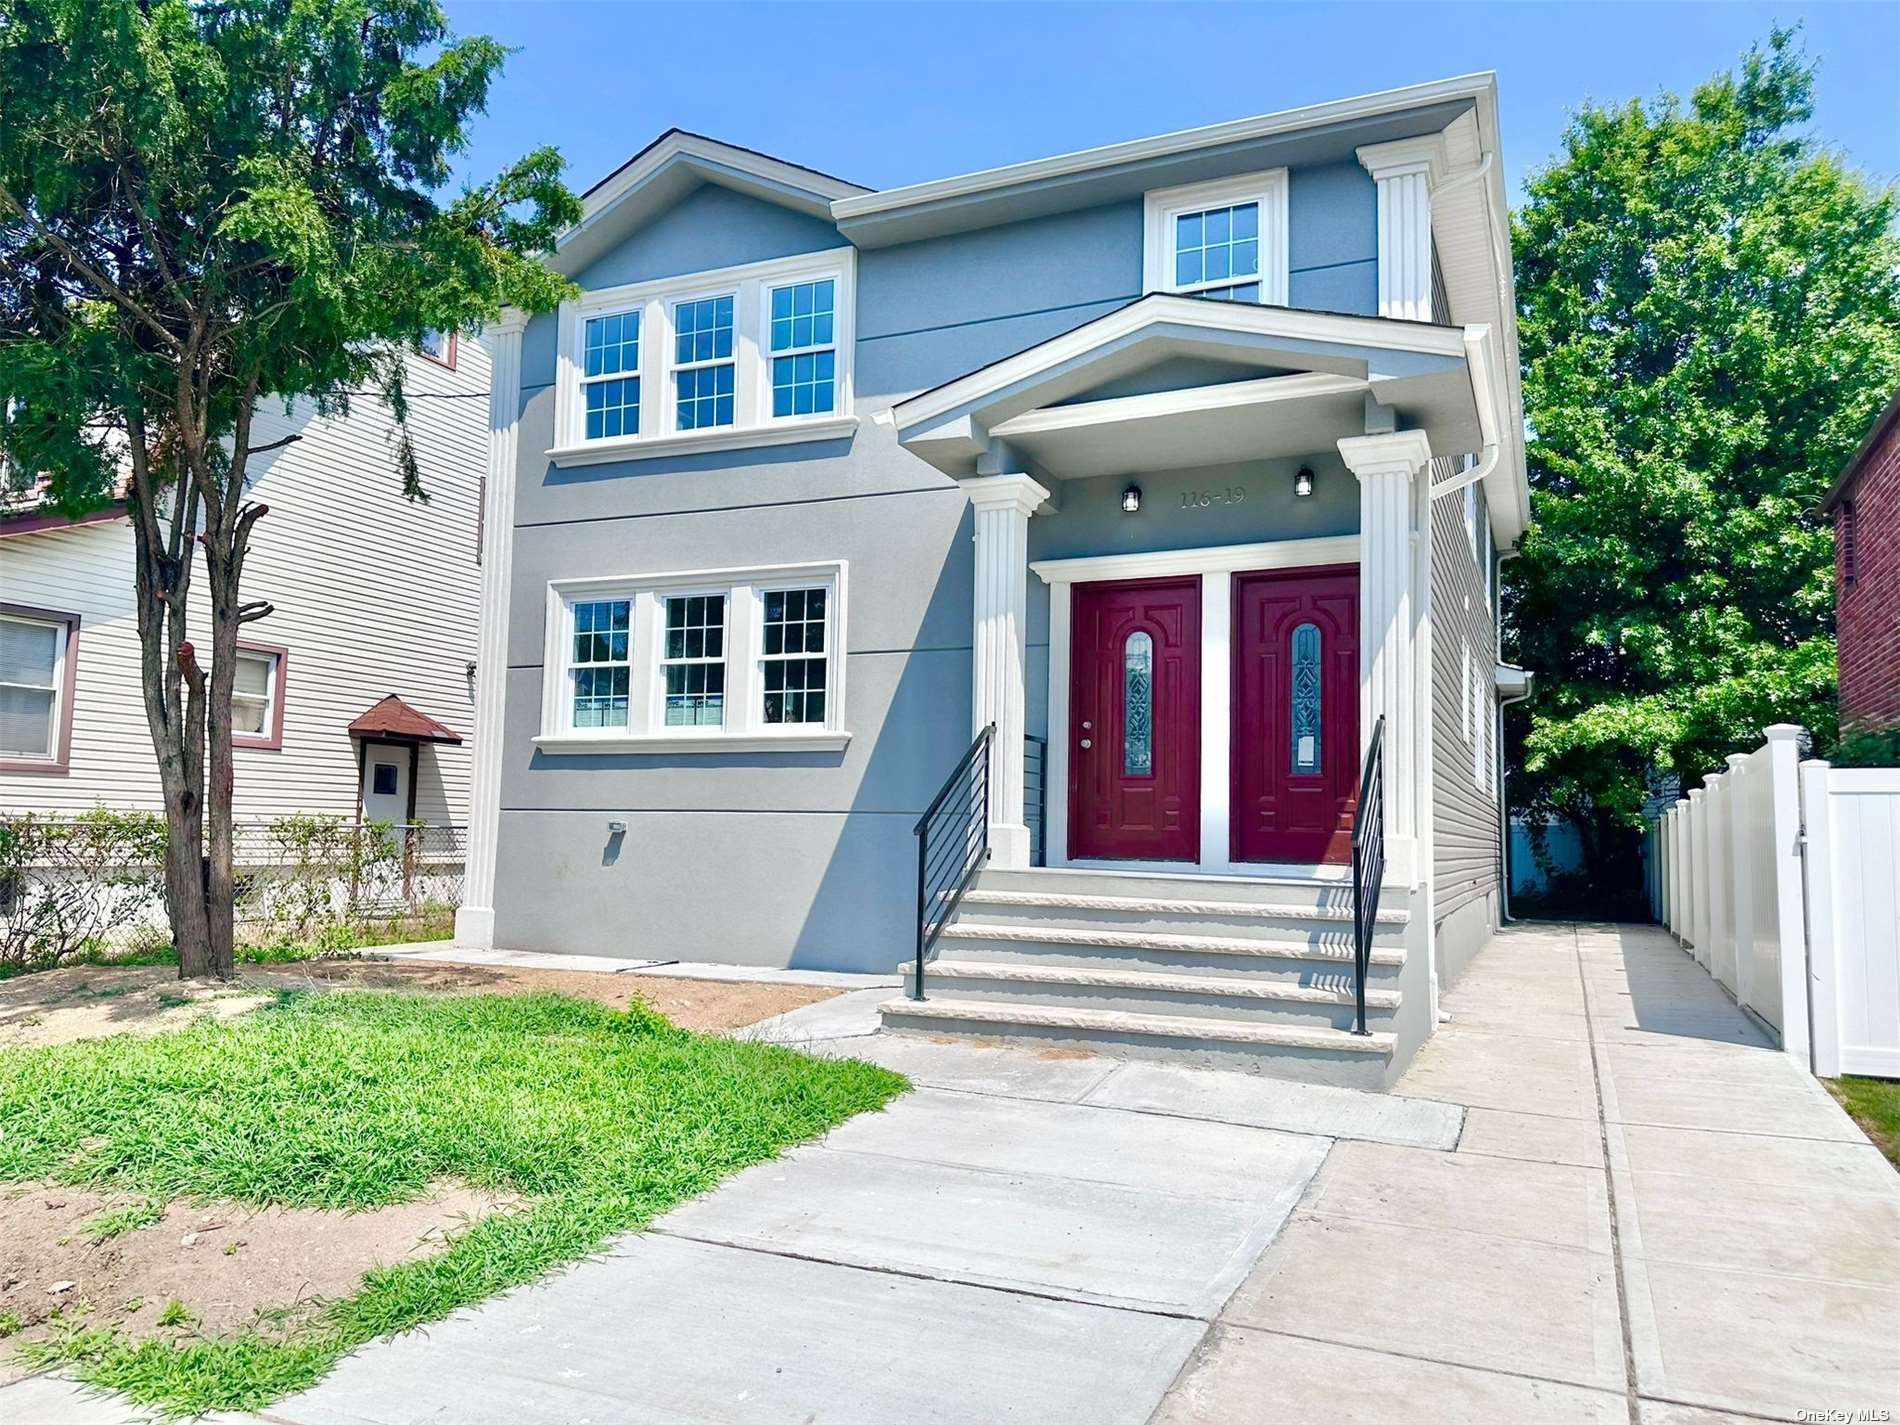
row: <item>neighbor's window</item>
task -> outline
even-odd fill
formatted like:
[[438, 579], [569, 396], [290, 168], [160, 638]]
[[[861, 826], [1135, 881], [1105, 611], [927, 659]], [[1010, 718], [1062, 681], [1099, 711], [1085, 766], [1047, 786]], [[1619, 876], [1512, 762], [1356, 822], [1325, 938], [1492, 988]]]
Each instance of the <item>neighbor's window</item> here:
[[67, 620], [0, 614], [0, 758], [55, 763], [62, 744], [62, 721], [69, 713], [65, 703], [66, 664], [73, 625]]
[[665, 601], [665, 651], [662, 661], [665, 683], [665, 723], [669, 726], [710, 726], [724, 723], [725, 697], [725, 595], [694, 595], [668, 597]]
[[624, 599], [581, 602], [574, 605], [570, 674], [572, 682], [572, 725], [576, 728], [623, 728], [628, 725], [631, 675], [631, 601]]
[[1146, 289], [1234, 302], [1284, 304], [1287, 300], [1286, 217], [1286, 177], [1283, 169], [1234, 179], [1152, 192], [1146, 196]]
[[239, 647], [234, 664], [232, 706], [232, 733], [241, 742], [276, 744], [279, 723], [277, 715], [282, 683], [282, 655], [278, 650]]
[[558, 581], [550, 586], [548, 660], [553, 673], [545, 692], [539, 745], [557, 751], [565, 743], [582, 751], [659, 750], [738, 743], [812, 746], [832, 737], [842, 747], [842, 563], [662, 576], [654, 579]]
[[827, 279], [774, 288], [771, 295], [770, 345], [772, 353], [773, 416], [778, 417], [829, 412], [834, 409], [835, 373], [835, 281]]
[[764, 594], [762, 666], [763, 714], [766, 724], [824, 724], [828, 665], [826, 656], [827, 588], [818, 587], [768, 591]]
[[456, 353], [456, 336], [453, 332], [432, 329], [425, 331], [417, 343], [419, 353], [431, 360], [454, 369]]

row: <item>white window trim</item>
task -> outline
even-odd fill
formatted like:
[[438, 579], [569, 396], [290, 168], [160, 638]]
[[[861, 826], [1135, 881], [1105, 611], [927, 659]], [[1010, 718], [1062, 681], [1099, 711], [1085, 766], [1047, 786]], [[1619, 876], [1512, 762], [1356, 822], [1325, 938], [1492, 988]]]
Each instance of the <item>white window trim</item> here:
[[[559, 307], [554, 446], [545, 453], [556, 465], [566, 467], [672, 453], [737, 449], [838, 438], [854, 432], [855, 248], [845, 248], [586, 292]], [[802, 416], [772, 417], [769, 289], [773, 287], [828, 278], [835, 282], [835, 411]], [[674, 364], [674, 310], [678, 303], [734, 295], [734, 425], [679, 431], [673, 380], [675, 370], [707, 363]], [[582, 384], [584, 334], [587, 318], [631, 311], [641, 313], [639, 370], [615, 374], [640, 377], [640, 435], [586, 439]]]
[[1261, 305], [1287, 306], [1290, 277], [1287, 170], [1280, 168], [1231, 178], [1151, 191], [1144, 196], [1144, 292], [1176, 292], [1172, 244], [1173, 219], [1179, 213], [1248, 202], [1259, 203], [1259, 224]]
[[[532, 741], [539, 750], [559, 754], [732, 753], [754, 751], [836, 751], [847, 747], [851, 734], [843, 727], [846, 671], [847, 563], [841, 561], [558, 580], [548, 583], [541, 730]], [[826, 658], [828, 663], [825, 723], [774, 725], [764, 723], [762, 646], [765, 591], [795, 587], [827, 588]], [[662, 662], [665, 598], [722, 593], [727, 598], [725, 723], [719, 726], [670, 727], [665, 724]], [[632, 665], [627, 728], [574, 729], [568, 675], [574, 603], [617, 598], [629, 599]]]
[[281, 745], [277, 729], [281, 728], [280, 705], [282, 700], [284, 652], [274, 647], [247, 646], [240, 644], [234, 653], [239, 662], [246, 658], [263, 661], [268, 665], [262, 728], [258, 732], [241, 731], [233, 727], [233, 745], [267, 748], [275, 748]]
[[[62, 750], [67, 719], [70, 715], [67, 674], [74, 626], [73, 622], [21, 613], [8, 612], [0, 616], [6, 621], [50, 629], [55, 633], [55, 659], [52, 675], [47, 752], [39, 753], [0, 749], [0, 760], [17, 764], [43, 764], [49, 768], [59, 768], [63, 763]], [[10, 683], [6, 686], [38, 691], [47, 691], [40, 684]]]

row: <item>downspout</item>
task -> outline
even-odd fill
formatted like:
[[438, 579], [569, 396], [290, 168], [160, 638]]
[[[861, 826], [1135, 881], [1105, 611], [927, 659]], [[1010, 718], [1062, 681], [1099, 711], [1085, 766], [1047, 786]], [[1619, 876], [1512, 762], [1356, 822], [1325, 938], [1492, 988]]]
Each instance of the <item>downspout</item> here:
[[[1508, 706], [1529, 699], [1528, 691], [1505, 698], [1495, 698], [1494, 755], [1498, 793], [1500, 888], [1500, 912], [1502, 923], [1513, 923], [1510, 907], [1510, 821], [1508, 809], [1508, 769], [1503, 755], [1504, 709]], [[1519, 550], [1499, 551], [1497, 557], [1498, 572], [1495, 580], [1496, 604], [1494, 611], [1494, 630], [1496, 649], [1494, 667], [1502, 665], [1502, 566], [1504, 562], [1518, 558]]]

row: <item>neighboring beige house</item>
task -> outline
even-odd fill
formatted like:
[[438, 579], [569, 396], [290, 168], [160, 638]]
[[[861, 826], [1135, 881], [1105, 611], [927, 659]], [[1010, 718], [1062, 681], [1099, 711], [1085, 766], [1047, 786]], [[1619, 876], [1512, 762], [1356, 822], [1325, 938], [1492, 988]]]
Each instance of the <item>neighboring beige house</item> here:
[[[375, 396], [359, 397], [347, 418], [321, 418], [277, 405], [259, 413], [259, 444], [296, 432], [301, 438], [257, 461], [252, 494], [271, 508], [258, 527], [244, 577], [245, 598], [269, 600], [275, 612], [246, 627], [237, 682], [236, 812], [247, 820], [308, 813], [462, 826], [467, 815], [481, 550], [481, 490], [487, 462], [489, 360], [479, 342], [449, 338], [410, 358], [411, 425], [428, 501], [413, 504], [402, 497], [388, 410]], [[140, 648], [134, 611], [132, 531], [121, 510], [108, 509], [76, 523], [30, 512], [0, 518], [0, 813], [159, 808], [160, 789], [140, 692]], [[201, 602], [192, 615], [199, 648], [208, 647], [208, 610]]]

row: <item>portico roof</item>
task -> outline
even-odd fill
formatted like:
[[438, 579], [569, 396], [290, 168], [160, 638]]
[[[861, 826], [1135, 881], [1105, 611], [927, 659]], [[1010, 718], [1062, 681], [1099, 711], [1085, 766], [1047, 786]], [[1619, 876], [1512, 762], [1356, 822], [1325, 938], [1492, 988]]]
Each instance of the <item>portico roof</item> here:
[[1092, 322], [905, 400], [892, 413], [903, 446], [956, 479], [1011, 468], [1060, 479], [1123, 475], [1333, 450], [1338, 438], [1366, 433], [1369, 415], [1425, 432], [1436, 455], [1473, 453], [1496, 441], [1496, 399], [1485, 329], [1150, 294]]

